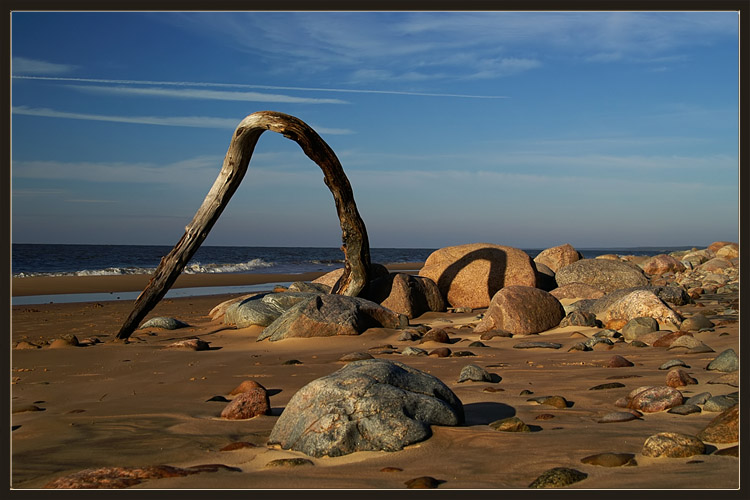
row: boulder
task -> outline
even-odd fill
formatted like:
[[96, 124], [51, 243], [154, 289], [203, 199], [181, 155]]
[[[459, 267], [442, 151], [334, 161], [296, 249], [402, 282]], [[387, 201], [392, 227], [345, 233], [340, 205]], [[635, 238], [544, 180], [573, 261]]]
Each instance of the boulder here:
[[430, 279], [418, 276], [413, 276], [403, 273], [389, 273], [389, 274], [371, 281], [366, 292], [366, 298], [398, 313], [402, 314], [411, 319], [431, 311], [440, 312], [445, 311], [445, 304], [436, 283]]
[[730, 348], [723, 351], [713, 360], [707, 365], [706, 370], [712, 370], [724, 372], [731, 372], [739, 370], [739, 358], [735, 350]]
[[565, 244], [556, 247], [548, 248], [539, 253], [534, 259], [535, 262], [546, 266], [556, 273], [559, 269], [582, 259], [583, 258], [582, 254], [569, 244]]
[[711, 329], [716, 325], [711, 321], [704, 315], [700, 313], [697, 313], [692, 316], [685, 319], [680, 325], [680, 329], [686, 331], [699, 331], [705, 329]]
[[507, 286], [495, 294], [484, 317], [474, 329], [475, 334], [497, 329], [502, 329], [510, 332], [515, 335], [539, 333], [558, 326], [565, 315], [563, 307], [559, 301], [549, 293], [535, 287], [514, 285], [516, 286]]
[[640, 317], [650, 317], [664, 324], [672, 324], [676, 326], [680, 325], [683, 318], [652, 292], [645, 290], [637, 290], [621, 298], [609, 306], [604, 313], [602, 321], [607, 322], [617, 319], [628, 320]]
[[351, 362], [336, 372], [313, 381], [300, 389], [291, 399], [271, 431], [268, 444], [299, 451], [313, 457], [340, 456], [359, 451], [398, 451], [409, 445], [431, 437], [431, 425], [455, 426], [464, 423], [463, 405], [453, 392], [437, 378], [401, 363], [378, 359]]
[[715, 257], [705, 262], [697, 267], [696, 270], [703, 271], [703, 272], [720, 273], [726, 269], [732, 268], [733, 266], [730, 260], [718, 257]]
[[739, 406], [736, 405], [724, 411], [712, 420], [703, 430], [698, 433], [697, 437], [703, 441], [714, 443], [731, 443], [739, 441]]
[[715, 253], [716, 257], [731, 260], [739, 257], [739, 249], [737, 243], [730, 243], [718, 249]]
[[603, 259], [583, 259], [568, 265], [557, 271], [556, 278], [558, 285], [562, 286], [571, 283], [585, 283], [595, 287], [606, 293], [619, 289], [647, 285], [648, 280], [642, 271], [635, 265], [619, 261]]
[[602, 297], [606, 294], [599, 289], [591, 285], [576, 282], [560, 286], [550, 292], [554, 296], [559, 300], [568, 298], [587, 299], [597, 299]]
[[660, 330], [658, 323], [654, 318], [648, 317], [636, 317], [629, 320], [622, 328], [622, 334], [626, 341], [631, 341], [636, 339], [640, 335]]
[[376, 303], [357, 297], [338, 295], [317, 295], [298, 303], [283, 313], [258, 336], [258, 341], [266, 339], [273, 341], [294, 337], [322, 337], [344, 335], [358, 335], [372, 327], [399, 328], [407, 326], [409, 321], [404, 315], [396, 313]]
[[535, 287], [537, 282], [537, 273], [532, 260], [524, 251], [515, 248], [485, 243], [476, 243], [442, 248], [432, 253], [427, 259], [419, 275], [431, 279], [436, 283], [447, 304], [453, 307], [470, 307], [474, 309], [488, 307], [490, 301], [497, 291], [507, 286], [516, 285]]
[[732, 242], [726, 241], [717, 241], [710, 244], [707, 248], [707, 250], [714, 254], [720, 249], [725, 246], [732, 244], [737, 244]]
[[662, 432], [653, 435], [648, 438], [644, 444], [642, 451], [643, 456], [654, 457], [684, 458], [705, 453], [705, 445], [701, 440], [694, 436], [680, 433], [668, 432]]
[[644, 263], [643, 270], [646, 274], [653, 275], [658, 275], [681, 272], [685, 271], [686, 267], [677, 259], [669, 255], [661, 254], [652, 257]]

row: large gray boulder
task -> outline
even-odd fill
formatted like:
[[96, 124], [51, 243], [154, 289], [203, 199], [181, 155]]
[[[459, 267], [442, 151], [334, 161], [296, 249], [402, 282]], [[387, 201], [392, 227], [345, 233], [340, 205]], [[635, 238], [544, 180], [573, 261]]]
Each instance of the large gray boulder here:
[[404, 316], [371, 301], [357, 297], [338, 295], [313, 295], [312, 297], [301, 301], [284, 312], [259, 335], [258, 342], [267, 338], [273, 341], [295, 337], [321, 337], [345, 335], [359, 335], [369, 328], [377, 327], [394, 328], [401, 328], [408, 325], [408, 319]]
[[604, 259], [584, 259], [572, 263], [558, 270], [555, 277], [559, 287], [572, 283], [585, 283], [595, 287], [606, 293], [623, 288], [642, 286], [648, 285], [648, 279], [640, 268], [634, 265], [619, 261]]
[[299, 451], [313, 457], [340, 456], [359, 451], [397, 451], [410, 444], [425, 440], [431, 436], [431, 425], [457, 426], [464, 423], [463, 405], [456, 395], [439, 379], [401, 363], [378, 359], [351, 362], [336, 372], [313, 381], [300, 389], [291, 399], [276, 423], [269, 437], [269, 445], [278, 445], [282, 448]]

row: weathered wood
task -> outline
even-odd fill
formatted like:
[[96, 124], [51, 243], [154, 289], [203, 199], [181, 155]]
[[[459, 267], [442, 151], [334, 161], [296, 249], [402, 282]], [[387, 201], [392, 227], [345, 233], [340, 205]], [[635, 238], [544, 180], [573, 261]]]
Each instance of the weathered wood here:
[[267, 130], [279, 133], [299, 144], [305, 154], [319, 166], [324, 174], [324, 181], [333, 195], [342, 231], [342, 249], [345, 255], [345, 269], [343, 275], [333, 288], [332, 293], [353, 296], [358, 295], [368, 283], [370, 262], [369, 244], [365, 226], [357, 210], [350, 184], [336, 155], [324, 140], [310, 126], [295, 117], [274, 111], [262, 111], [251, 114], [240, 122], [233, 135], [219, 175], [191, 222], [185, 229], [185, 233], [169, 254], [163, 257], [151, 280], [136, 300], [133, 309], [117, 335], [117, 339], [126, 340], [145, 317], [165, 295], [204, 240], [237, 189], [246, 172], [256, 144], [261, 134]]

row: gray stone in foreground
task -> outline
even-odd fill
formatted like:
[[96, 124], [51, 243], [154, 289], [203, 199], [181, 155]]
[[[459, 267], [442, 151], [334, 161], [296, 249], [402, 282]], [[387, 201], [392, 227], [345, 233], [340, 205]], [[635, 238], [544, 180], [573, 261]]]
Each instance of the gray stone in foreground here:
[[483, 382], [484, 381], [491, 382], [492, 378], [490, 374], [483, 368], [475, 364], [471, 364], [464, 367], [461, 371], [459, 375], [458, 383], [469, 381]]
[[358, 451], [397, 451], [410, 444], [424, 440], [431, 436], [431, 425], [460, 426], [464, 421], [463, 405], [456, 395], [437, 378], [401, 363], [378, 359], [351, 362], [338, 371], [307, 384], [292, 397], [270, 434], [269, 445], [279, 444], [283, 449], [292, 449], [314, 457], [346, 455]]

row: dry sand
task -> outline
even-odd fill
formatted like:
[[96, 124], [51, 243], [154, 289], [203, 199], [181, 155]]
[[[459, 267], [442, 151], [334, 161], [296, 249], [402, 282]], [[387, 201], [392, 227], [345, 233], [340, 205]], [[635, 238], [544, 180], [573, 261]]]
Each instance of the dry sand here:
[[[700, 384], [682, 388], [685, 397], [707, 391], [715, 395], [733, 393], [737, 387], [710, 383], [722, 374], [703, 369], [719, 352], [731, 347], [739, 352], [739, 324], [732, 319], [696, 337], [714, 349], [715, 353], [687, 354], [684, 349], [638, 348], [623, 344], [587, 352], [567, 350], [600, 329], [580, 327], [557, 328], [536, 336], [487, 339], [485, 348], [469, 348], [467, 344], [480, 338], [471, 329], [482, 309], [462, 314], [428, 313], [410, 323], [447, 326], [454, 342], [450, 349], [472, 351], [476, 357], [414, 357], [380, 353], [386, 343], [400, 349], [415, 343], [397, 341], [398, 330], [372, 329], [357, 337], [297, 339], [257, 343], [260, 328], [233, 329], [209, 318], [208, 312], [229, 295], [164, 299], [148, 317], [171, 316], [193, 325], [179, 330], [139, 329], [128, 345], [111, 341], [133, 305], [130, 301], [16, 306], [12, 307], [12, 341], [41, 342], [72, 332], [79, 340], [95, 337], [104, 342], [87, 346], [11, 351], [12, 488], [40, 488], [53, 479], [93, 467], [220, 464], [240, 468], [241, 472], [225, 470], [142, 482], [132, 489], [180, 489], [405, 488], [404, 481], [426, 475], [445, 481], [439, 489], [525, 489], [539, 474], [553, 467], [572, 467], [588, 474], [588, 478], [569, 487], [586, 489], [739, 488], [739, 459], [711, 454], [679, 459], [653, 459], [640, 454], [644, 441], [654, 433], [668, 431], [696, 434], [718, 414], [706, 412], [684, 416], [663, 412], [625, 423], [596, 423], [602, 415], [619, 409], [613, 403], [639, 385], [664, 385], [666, 372], [657, 368], [668, 359], [681, 358]], [[400, 361], [439, 377], [463, 402], [468, 423], [460, 427], [433, 427], [433, 437], [398, 452], [361, 452], [338, 458], [311, 458], [297, 452], [266, 448], [266, 441], [277, 418], [293, 394], [305, 384], [342, 367], [341, 355], [365, 350], [380, 358]], [[218, 418], [226, 403], [206, 400], [229, 392], [246, 379], [256, 380], [270, 390], [273, 415], [238, 422]], [[583, 457], [602, 452], [634, 453], [638, 464], [634, 467], [604, 467], [580, 463]], [[501, 377], [500, 383], [457, 382], [460, 369], [472, 362]], [[513, 415], [536, 428], [534, 433], [509, 433], [492, 430], [488, 423]], [[211, 343], [212, 351], [164, 349], [171, 342], [194, 336]], [[315, 465], [290, 469], [265, 467], [271, 460], [289, 457], [310, 458]], [[531, 397], [560, 394], [574, 405], [561, 409], [526, 401]], [[513, 349], [523, 340], [541, 340], [562, 343], [562, 349]], [[712, 297], [678, 309], [684, 312], [720, 310]], [[600, 365], [618, 353], [636, 364], [631, 368], [606, 368]], [[64, 290], [91, 291], [93, 280], [68, 279]], [[256, 446], [220, 452], [224, 446], [242, 440]], [[606, 382], [622, 382], [626, 387], [604, 390], [588, 390]], [[51, 289], [30, 287], [24, 293], [52, 293]], [[401, 471], [381, 472], [385, 467], [397, 467]], [[283, 364], [294, 358], [302, 364]], [[526, 388], [533, 396], [519, 394]], [[25, 411], [33, 405], [41, 411]]]

